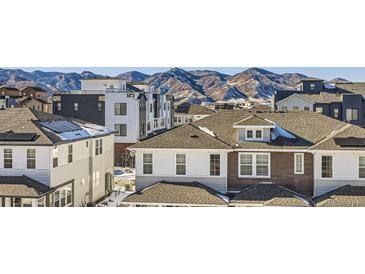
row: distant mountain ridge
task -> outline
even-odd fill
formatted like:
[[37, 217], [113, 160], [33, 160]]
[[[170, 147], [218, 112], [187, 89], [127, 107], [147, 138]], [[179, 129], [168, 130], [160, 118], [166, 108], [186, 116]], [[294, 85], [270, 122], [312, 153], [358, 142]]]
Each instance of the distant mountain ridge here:
[[[172, 68], [164, 72], [157, 73], [150, 75], [142, 73], [138, 71], [129, 71], [115, 76], [128, 81], [141, 82], [145, 82], [151, 85], [163, 94], [167, 93], [173, 95], [178, 99], [183, 98], [187, 98], [196, 103], [203, 101], [221, 101], [235, 99], [258, 98], [270, 98], [276, 90], [288, 89], [295, 90], [295, 84], [308, 76], [298, 73], [291, 73], [277, 74], [261, 68], [250, 68], [231, 76], [226, 74], [211, 70], [199, 70], [187, 71], [180, 68]], [[51, 93], [64, 92], [80, 89], [81, 85], [81, 80], [91, 78], [104, 78], [109, 76], [94, 73], [90, 71], [85, 71], [81, 73], [46, 72], [38, 70], [30, 72], [18, 69], [0, 69], [0, 86], [6, 85], [21, 89], [27, 86], [32, 85], [41, 87], [47, 90]], [[340, 78], [335, 78], [334, 81], [347, 81], [346, 79]]]

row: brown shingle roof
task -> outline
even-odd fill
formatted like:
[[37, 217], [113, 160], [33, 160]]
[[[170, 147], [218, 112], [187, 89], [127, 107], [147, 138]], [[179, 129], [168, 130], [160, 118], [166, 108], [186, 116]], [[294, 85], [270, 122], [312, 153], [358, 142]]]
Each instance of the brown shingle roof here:
[[[347, 124], [340, 121], [315, 112], [298, 111], [290, 112], [271, 111], [265, 112], [254, 112], [255, 116], [271, 121], [297, 138], [293, 139], [280, 137], [270, 142], [258, 142], [246, 141], [238, 142], [238, 129], [234, 128], [234, 124], [244, 119], [253, 115], [253, 112], [242, 110], [224, 110], [190, 124], [175, 128], [166, 132], [131, 146], [131, 148], [186, 148], [197, 149], [228, 148], [255, 149], [305, 149], [310, 147], [324, 139], [333, 132], [340, 130]], [[201, 131], [199, 128], [205, 128], [214, 133], [214, 137]], [[358, 132], [364, 132], [361, 128], [354, 126], [354, 130]], [[199, 138], [193, 138], [196, 134]]]
[[342, 102], [342, 97], [340, 94], [328, 92], [321, 92], [318, 94], [306, 94], [308, 93], [298, 94], [298, 95], [309, 100], [310, 100], [315, 103], [325, 103]]
[[230, 201], [230, 205], [243, 206], [285, 206], [304, 207], [308, 207], [312, 206], [311, 200], [306, 198], [299, 194], [284, 187], [274, 183], [260, 183], [245, 189], [239, 193], [234, 195]]
[[365, 207], [365, 186], [354, 186], [346, 185], [322, 195], [314, 199], [314, 201], [317, 207]]
[[23, 175], [24, 176], [0, 176], [0, 196], [19, 197], [37, 198], [53, 190], [45, 185], [39, 182], [28, 177]]
[[268, 120], [262, 118], [255, 115], [250, 115], [252, 116], [247, 117], [240, 121], [234, 124], [234, 125], [239, 126], [273, 126], [274, 124], [274, 123]]
[[204, 206], [208, 205], [219, 206], [227, 206], [227, 202], [222, 198], [220, 193], [202, 184], [196, 182], [188, 183], [175, 183], [161, 182], [155, 184], [129, 196], [123, 200], [123, 204], [148, 204], [181, 205], [187, 205]]
[[210, 115], [216, 112], [212, 110], [200, 105], [193, 105], [185, 104], [181, 104], [175, 109], [175, 113], [178, 114], [180, 113], [192, 115]]
[[350, 92], [356, 94], [365, 94], [365, 82], [356, 82], [352, 83], [344, 83], [336, 84], [337, 89], [338, 89], [343, 92]]

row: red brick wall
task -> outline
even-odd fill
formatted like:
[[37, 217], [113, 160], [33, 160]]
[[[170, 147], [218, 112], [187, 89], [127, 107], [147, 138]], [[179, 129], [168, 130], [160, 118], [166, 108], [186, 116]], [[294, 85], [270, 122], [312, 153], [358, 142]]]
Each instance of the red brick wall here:
[[[129, 155], [129, 151], [126, 149], [130, 146], [134, 144], [135, 143], [115, 143], [114, 146], [114, 161], [115, 165], [119, 166], [122, 164], [122, 160]], [[134, 167], [134, 161], [130, 159], [129, 158], [128, 165], [129, 166]], [[126, 164], [125, 162], [124, 165]]]
[[301, 194], [308, 196], [313, 196], [313, 184], [314, 180], [313, 167], [313, 155], [309, 153], [304, 153], [304, 174], [294, 174], [294, 153], [290, 152], [271, 152], [271, 178], [263, 178], [259, 179], [251, 178], [238, 178], [238, 152], [231, 152], [228, 156], [228, 190], [239, 190], [250, 185], [262, 182], [273, 182], [288, 188]]

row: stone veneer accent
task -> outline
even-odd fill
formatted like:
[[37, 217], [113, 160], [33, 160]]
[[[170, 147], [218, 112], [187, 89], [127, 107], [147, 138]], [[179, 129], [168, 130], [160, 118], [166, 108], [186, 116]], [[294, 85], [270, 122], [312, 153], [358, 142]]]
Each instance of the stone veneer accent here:
[[314, 173], [313, 172], [313, 155], [309, 153], [304, 153], [304, 174], [294, 174], [294, 152], [271, 152], [271, 178], [238, 178], [238, 152], [230, 152], [228, 155], [228, 191], [232, 191], [241, 190], [246, 187], [252, 185], [262, 182], [273, 182], [306, 196], [313, 196]]

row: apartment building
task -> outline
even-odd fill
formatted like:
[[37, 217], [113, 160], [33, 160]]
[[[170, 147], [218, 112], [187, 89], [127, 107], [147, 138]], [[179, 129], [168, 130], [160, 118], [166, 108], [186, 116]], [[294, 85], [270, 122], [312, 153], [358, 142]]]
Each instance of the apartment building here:
[[59, 115], [81, 119], [111, 128], [116, 129], [115, 140], [115, 160], [116, 164], [128, 164], [133, 165], [133, 159], [130, 158], [129, 152], [126, 148], [147, 137], [173, 127], [173, 97], [156, 93], [147, 85], [143, 83], [129, 83], [122, 79], [118, 78], [94, 78], [81, 81], [81, 90], [73, 92], [72, 94], [58, 94], [53, 97], [53, 113]]
[[[191, 206], [196, 205], [188, 197], [188, 193], [205, 193], [204, 202], [209, 198], [221, 197], [231, 206], [314, 206], [313, 198], [320, 196], [345, 186], [352, 188], [365, 187], [365, 129], [329, 117], [316, 112], [300, 111], [268, 111], [223, 110], [203, 119], [181, 126], [135, 144], [129, 148], [136, 156], [136, 188], [137, 192], [124, 200], [125, 205], [142, 206], [150, 205], [159, 206]], [[178, 185], [179, 192], [188, 183], [185, 203], [181, 197], [174, 203], [174, 189], [170, 185]]]
[[36, 206], [41, 207], [48, 206], [52, 207], [81, 206], [92, 205], [110, 193], [113, 186], [113, 157], [114, 151], [113, 130], [97, 125], [72, 120], [27, 108], [10, 108], [0, 111], [0, 206]]
[[297, 90], [295, 91], [280, 90], [275, 93], [274, 98], [275, 109], [284, 111], [291, 110], [299, 110], [314, 111], [336, 119], [360, 126], [365, 126], [365, 83], [341, 83], [335, 84], [325, 83], [323, 80], [315, 78], [305, 78], [297, 84]]
[[177, 106], [176, 106], [174, 114], [174, 126], [177, 126], [196, 121], [212, 115], [212, 114], [216, 112], [206, 107], [199, 105], [191, 105], [187, 103], [184, 103]]

